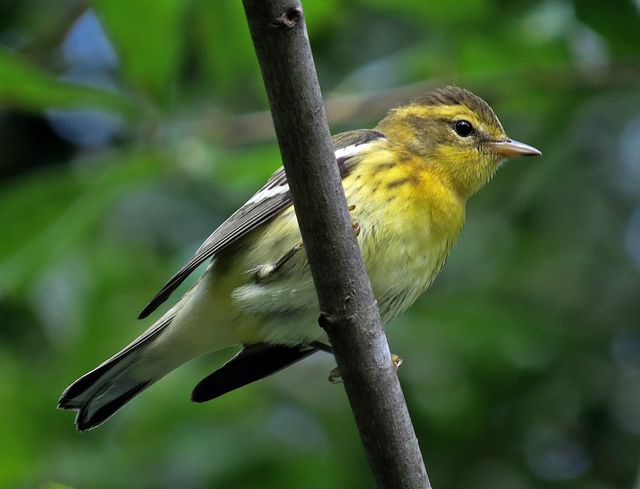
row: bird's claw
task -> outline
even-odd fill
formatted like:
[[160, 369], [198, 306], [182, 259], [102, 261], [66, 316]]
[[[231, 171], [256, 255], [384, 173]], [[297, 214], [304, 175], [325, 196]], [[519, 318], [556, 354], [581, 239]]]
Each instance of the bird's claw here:
[[338, 367], [335, 367], [330, 373], [328, 379], [330, 383], [334, 384], [338, 384], [343, 382], [343, 380], [340, 371]]
[[[342, 376], [339, 367], [335, 367], [330, 373], [328, 379], [330, 383], [334, 384], [338, 384], [343, 382]], [[396, 354], [391, 354], [391, 361], [394, 366], [396, 370], [401, 366], [404, 361], [402, 357]]]
[[391, 360], [394, 365], [396, 370], [402, 365], [403, 361], [404, 361], [402, 357], [396, 354], [392, 354], [391, 356]]
[[356, 237], [358, 237], [361, 231], [361, 228], [360, 221], [356, 219], [352, 221], [352, 226]]
[[[358, 237], [361, 231], [361, 227], [360, 222], [357, 218], [352, 221], [352, 226], [356, 237]], [[349, 212], [355, 210], [356, 206], [357, 205], [349, 205], [348, 208]]]
[[300, 242], [288, 251], [274, 263], [270, 264], [261, 265], [254, 269], [256, 281], [259, 282], [263, 282], [267, 281], [286, 263], [303, 247], [303, 242]]

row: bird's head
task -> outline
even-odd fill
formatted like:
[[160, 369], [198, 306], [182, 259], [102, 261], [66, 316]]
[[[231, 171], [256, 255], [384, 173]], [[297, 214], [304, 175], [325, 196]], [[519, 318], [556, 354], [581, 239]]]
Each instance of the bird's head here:
[[523, 156], [536, 156], [542, 154], [536, 148], [509, 138], [491, 107], [484, 100], [467, 90], [452, 85], [432, 91], [409, 104], [392, 110], [380, 123], [378, 127], [385, 134], [392, 144], [397, 144], [420, 157], [425, 172], [436, 172], [458, 191], [461, 196], [466, 198], [481, 188], [492, 176], [500, 163], [507, 158]]

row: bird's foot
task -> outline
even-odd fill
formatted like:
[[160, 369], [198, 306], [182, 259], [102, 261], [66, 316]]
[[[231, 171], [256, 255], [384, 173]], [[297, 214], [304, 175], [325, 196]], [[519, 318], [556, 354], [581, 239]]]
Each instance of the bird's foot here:
[[356, 219], [352, 221], [352, 226], [356, 237], [358, 237], [361, 231], [361, 228], [360, 221]]
[[402, 365], [403, 361], [404, 361], [402, 357], [396, 354], [392, 354], [391, 356], [391, 360], [395, 367], [396, 371], [397, 371], [400, 366]]
[[[361, 227], [360, 222], [358, 219], [354, 219], [353, 221], [352, 219], [352, 226], [356, 237], [358, 237], [361, 231]], [[351, 205], [347, 208], [350, 212], [354, 210], [355, 210], [356, 206], [355, 205]]]
[[338, 367], [335, 367], [330, 373], [328, 379], [330, 383], [334, 384], [338, 384], [343, 382], [343, 380], [340, 371]]
[[[330, 383], [337, 384], [342, 383], [343, 381], [340, 370], [337, 366], [330, 373], [328, 379]], [[391, 354], [391, 360], [396, 370], [401, 366], [403, 362], [403, 358], [396, 354]]]
[[257, 267], [254, 270], [255, 277], [257, 282], [265, 282], [271, 279], [278, 271], [286, 263], [303, 247], [303, 243], [301, 241], [288, 251], [274, 263], [270, 264], [264, 264]]

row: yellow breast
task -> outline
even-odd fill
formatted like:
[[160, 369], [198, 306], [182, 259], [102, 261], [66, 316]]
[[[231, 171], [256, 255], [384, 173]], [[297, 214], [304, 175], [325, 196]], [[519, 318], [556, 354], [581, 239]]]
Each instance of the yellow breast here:
[[464, 220], [464, 202], [437, 174], [430, 172], [428, 163], [410, 155], [404, 155], [398, 161], [398, 152], [391, 153], [377, 150], [370, 158], [365, 158], [344, 181], [348, 203], [356, 206], [351, 215], [361, 223], [359, 241], [384, 322], [388, 321], [408, 308], [430, 285], [442, 267], [462, 227]]
[[[422, 163], [409, 158], [398, 162], [398, 153], [379, 148], [373, 152], [365, 155], [343, 182], [348, 204], [355, 207], [351, 213], [360, 226], [359, 242], [384, 323], [406, 310], [431, 283], [439, 272], [460, 231], [464, 218], [464, 204], [437, 175], [431, 174]], [[255, 280], [255, 270], [278, 261], [301, 242], [293, 207], [285, 211], [261, 231], [258, 239], [236, 258], [242, 271], [232, 286], [231, 296], [234, 304], [244, 314], [275, 318], [275, 326], [261, 329], [258, 334], [284, 341], [284, 332], [296, 327], [296, 341], [305, 341], [320, 333], [314, 321], [318, 313], [317, 301], [304, 250], [300, 248], [277, 272], [265, 279]]]

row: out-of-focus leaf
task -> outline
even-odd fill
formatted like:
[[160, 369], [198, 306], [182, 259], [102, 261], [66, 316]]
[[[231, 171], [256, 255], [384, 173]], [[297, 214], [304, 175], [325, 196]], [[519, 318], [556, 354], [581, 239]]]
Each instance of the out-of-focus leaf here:
[[124, 75], [135, 88], [159, 102], [165, 102], [172, 92], [171, 85], [176, 79], [176, 75], [182, 61], [183, 35], [183, 12], [188, 2], [181, 0], [142, 0], [131, 2], [120, 0], [94, 0], [94, 5], [108, 36], [115, 46], [122, 61]]
[[573, 4], [578, 18], [605, 38], [609, 46], [616, 54], [637, 56], [640, 39], [640, 30], [637, 26], [640, 22], [640, 9], [630, 0], [617, 0], [614, 8], [607, 9], [605, 16], [603, 12], [603, 3], [598, 0], [574, 0]]
[[19, 287], [35, 274], [43, 263], [54, 260], [85, 236], [100, 219], [106, 208], [131, 187], [159, 176], [165, 167], [155, 154], [135, 152], [128, 155], [120, 154], [117, 162], [109, 161], [90, 169], [83, 176], [69, 170], [43, 172], [36, 177], [35, 175], [0, 192], [0, 227], [4, 230], [0, 246], [0, 274], [3, 278], [1, 287], [5, 291]]
[[471, 0], [455, 2], [431, 2], [420, 0], [409, 0], [401, 2], [388, 2], [384, 0], [367, 0], [365, 3], [391, 11], [397, 14], [411, 15], [411, 17], [419, 17], [438, 22], [459, 22], [480, 17], [493, 10], [490, 0]]
[[336, 13], [340, 10], [342, 1], [338, 0], [325, 0], [321, 1], [304, 2], [304, 12], [306, 25], [311, 37], [313, 37], [314, 33], [323, 29], [331, 25], [336, 19]]
[[46, 108], [68, 108], [91, 107], [102, 108], [123, 113], [130, 113], [133, 108], [131, 101], [117, 93], [97, 88], [61, 81], [9, 51], [0, 47], [0, 105], [18, 107], [22, 109], [39, 110]]
[[241, 104], [263, 98], [266, 107], [266, 100], [257, 62], [241, 3], [233, 0], [198, 0], [194, 5], [192, 31], [198, 35], [196, 48], [201, 54], [201, 66], [197, 67], [205, 76], [210, 87], [203, 88], [215, 87], [216, 94], [220, 97], [219, 103], [223, 106], [232, 105]]

